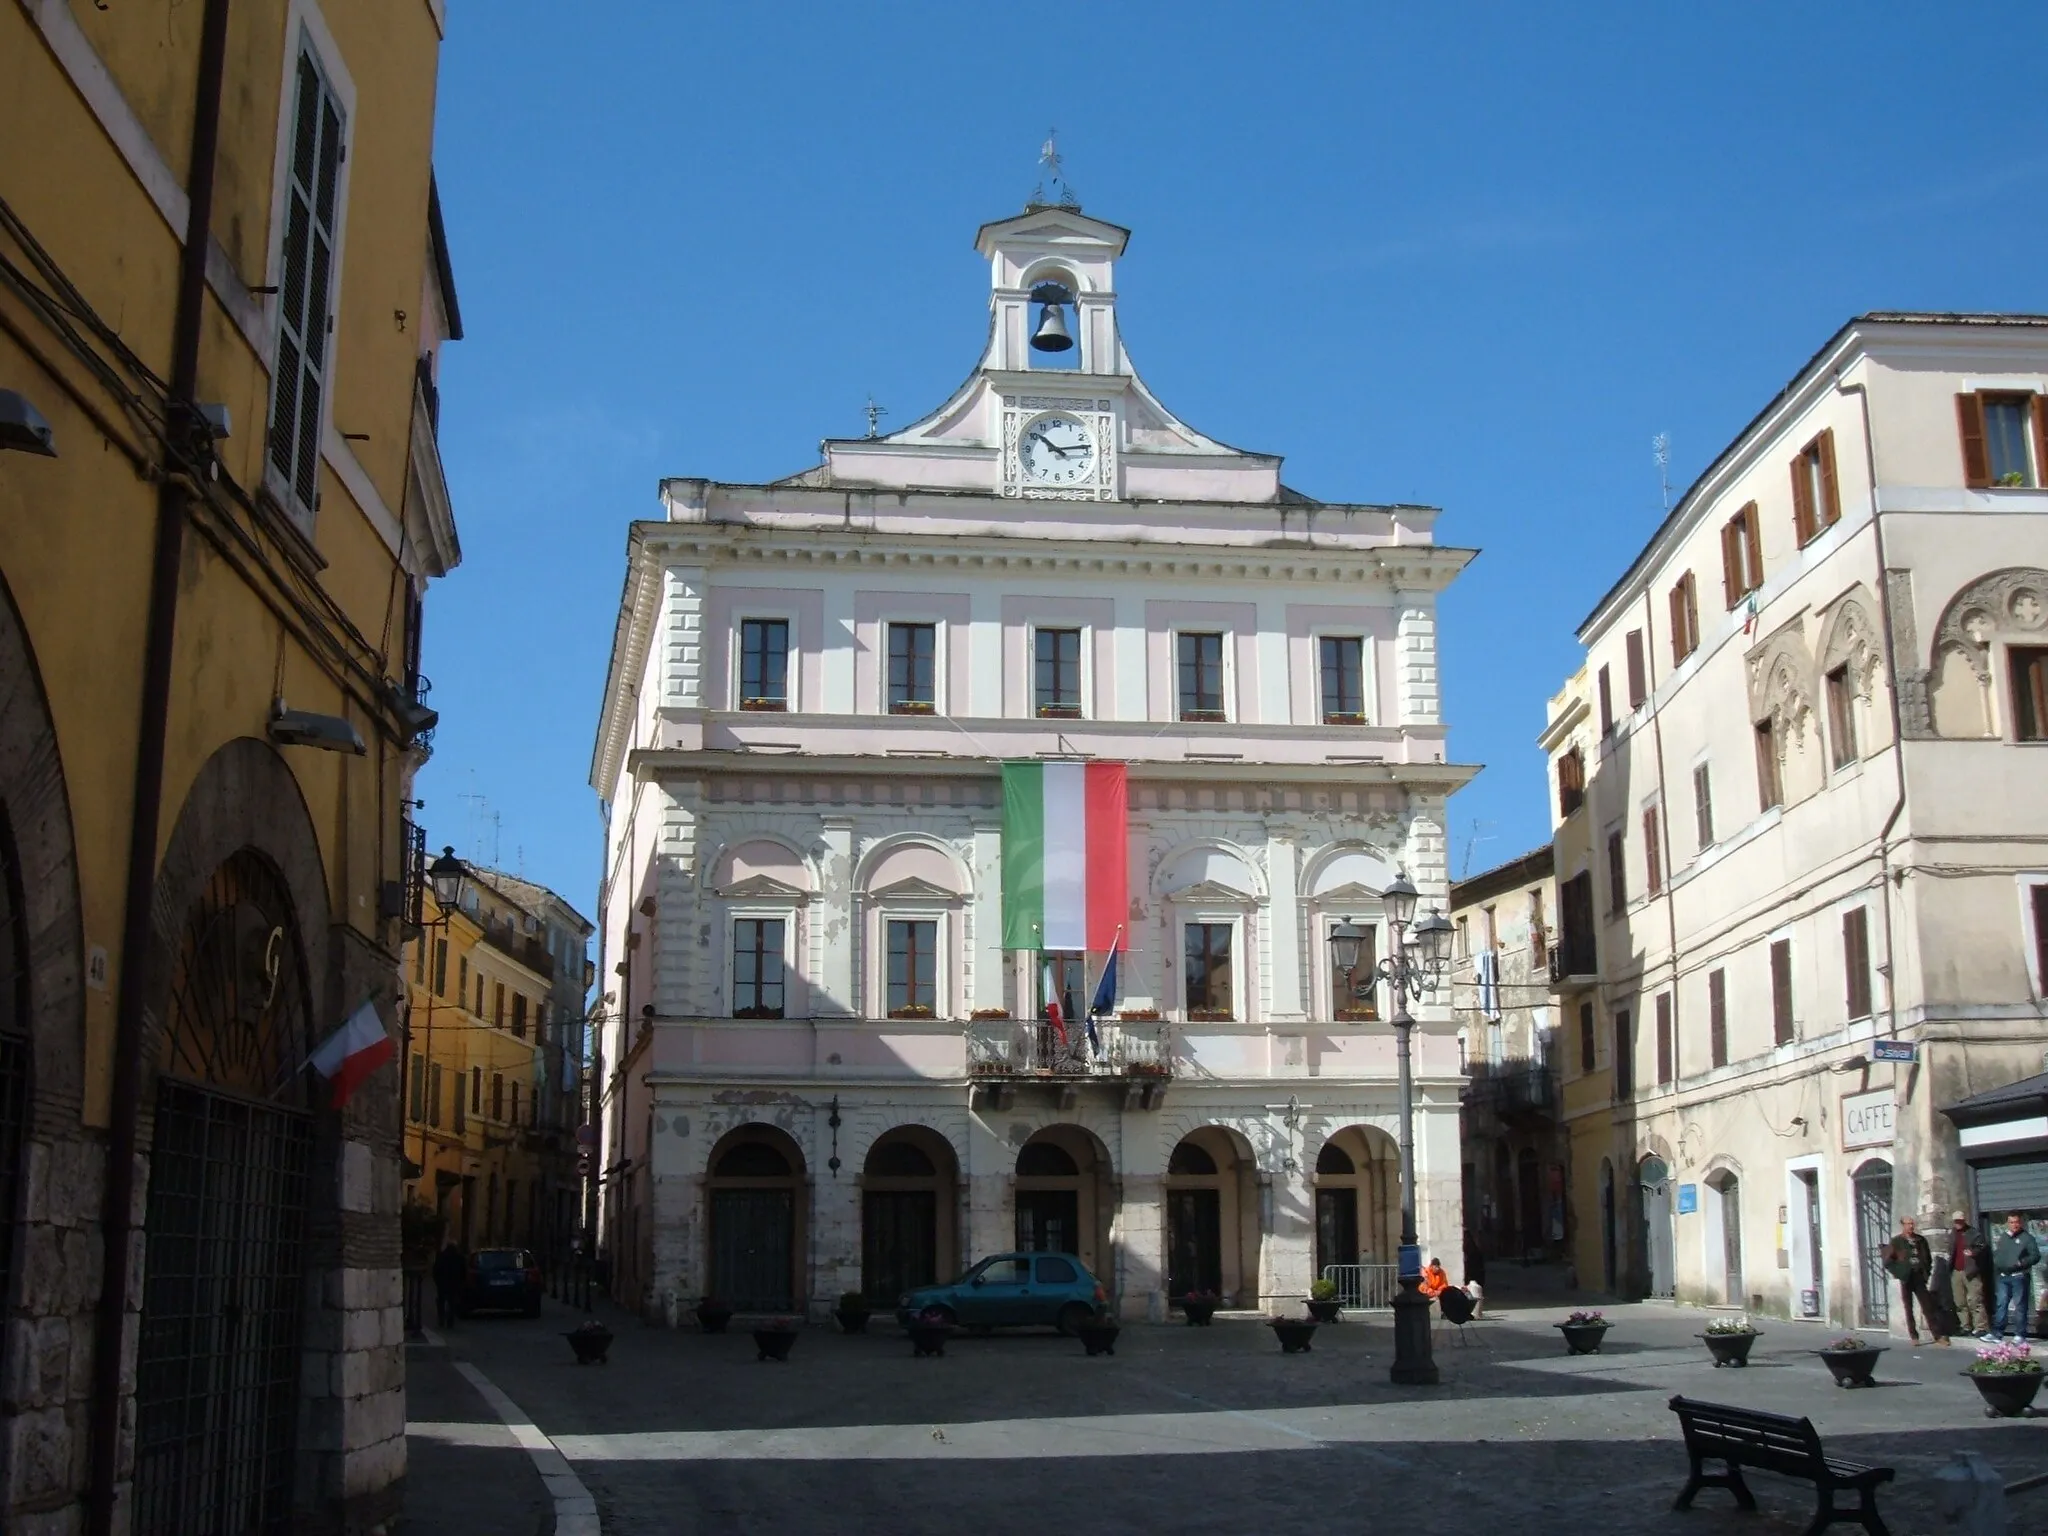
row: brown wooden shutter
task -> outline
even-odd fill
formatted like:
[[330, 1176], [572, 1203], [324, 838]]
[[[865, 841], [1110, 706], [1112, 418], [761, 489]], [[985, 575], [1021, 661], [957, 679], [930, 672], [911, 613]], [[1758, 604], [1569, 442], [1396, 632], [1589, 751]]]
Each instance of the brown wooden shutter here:
[[1645, 843], [1646, 879], [1646, 895], [1653, 896], [1659, 894], [1662, 886], [1660, 819], [1658, 808], [1652, 805], [1644, 810], [1642, 820], [1643, 835]]
[[1847, 1015], [1851, 1019], [1864, 1018], [1872, 1012], [1867, 920], [1867, 908], [1857, 907], [1843, 913], [1843, 934]]
[[2034, 924], [2038, 993], [2048, 996], [2048, 884], [2035, 884], [2030, 891]]
[[1663, 1085], [1672, 1082], [1675, 1074], [1675, 1044], [1670, 993], [1657, 995], [1655, 1007], [1658, 1082]]
[[1750, 502], [1742, 510], [1745, 555], [1747, 563], [1745, 585], [1745, 592], [1755, 590], [1763, 584], [1759, 510], [1756, 502]]
[[1988, 487], [1991, 482], [1981, 397], [1974, 393], [1960, 393], [1956, 397], [1965, 485], [1974, 488]]
[[1611, 733], [1614, 726], [1614, 718], [1610, 670], [1604, 664], [1598, 671], [1597, 678], [1598, 697], [1602, 735]]
[[2034, 431], [2034, 469], [2033, 483], [2037, 486], [2048, 485], [2048, 395], [2036, 394], [2032, 399], [2032, 408]]
[[1819, 507], [1816, 530], [1836, 523], [1840, 518], [1841, 510], [1834, 443], [1832, 429], [1826, 429], [1816, 439], [1823, 506]]
[[1681, 664], [1689, 653], [1686, 627], [1684, 621], [1684, 587], [1682, 582], [1672, 587], [1669, 595], [1671, 645], [1673, 665]]
[[1791, 477], [1796, 540], [1802, 546], [1812, 538], [1816, 527], [1807, 451], [1803, 450], [1791, 461]]
[[1779, 940], [1771, 943], [1770, 952], [1774, 1039], [1780, 1045], [1788, 1043], [1794, 1038], [1794, 1023], [1790, 940]]
[[1709, 973], [1708, 980], [1711, 1066], [1717, 1068], [1725, 1066], [1728, 1060], [1725, 972], [1720, 969]]
[[1631, 1095], [1634, 1087], [1633, 1036], [1632, 1018], [1629, 1010], [1617, 1010], [1614, 1016], [1614, 1093], [1617, 1098]]
[[1640, 707], [1647, 697], [1647, 687], [1643, 636], [1641, 630], [1631, 630], [1626, 636], [1626, 655], [1629, 707], [1633, 710]]
[[1722, 535], [1722, 555], [1724, 567], [1724, 595], [1726, 606], [1732, 610], [1742, 598], [1744, 591], [1742, 579], [1743, 547], [1743, 533], [1739, 516], [1723, 526]]

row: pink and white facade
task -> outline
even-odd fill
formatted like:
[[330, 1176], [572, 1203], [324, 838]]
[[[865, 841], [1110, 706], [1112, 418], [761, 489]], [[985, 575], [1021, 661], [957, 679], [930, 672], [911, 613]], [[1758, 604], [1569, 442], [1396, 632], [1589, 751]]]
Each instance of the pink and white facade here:
[[[1118, 338], [1114, 270], [1128, 233], [1067, 207], [1038, 207], [979, 232], [992, 283], [988, 350], [962, 389], [926, 418], [892, 436], [828, 442], [817, 468], [765, 486], [665, 480], [661, 519], [635, 523], [592, 773], [607, 812], [601, 984], [611, 990], [598, 1081], [603, 1127], [602, 1237], [621, 1298], [670, 1320], [707, 1292], [744, 1306], [823, 1309], [851, 1289], [888, 1304], [902, 1285], [1017, 1246], [1076, 1251], [1133, 1316], [1160, 1315], [1169, 1290], [1217, 1289], [1246, 1306], [1302, 1293], [1323, 1264], [1393, 1261], [1398, 1218], [1394, 1037], [1330, 972], [1328, 929], [1342, 919], [1381, 925], [1379, 891], [1405, 869], [1430, 908], [1447, 906], [1443, 800], [1474, 771], [1448, 763], [1437, 681], [1436, 598], [1471, 555], [1433, 542], [1433, 508], [1316, 502], [1281, 485], [1279, 459], [1230, 448], [1178, 422], [1139, 381]], [[1040, 1026], [1041, 956], [1002, 949], [1000, 762], [1043, 757], [1128, 763], [1129, 905], [1117, 1007], [1092, 1051], [1061, 1047]], [[1456, 1258], [1461, 1230], [1457, 1027], [1441, 1000], [1419, 1009], [1417, 1147], [1423, 1246]], [[1059, 284], [1079, 366], [1047, 368], [1028, 343], [1047, 283]], [[1102, 956], [1057, 956], [1059, 985], [1084, 1012]]]

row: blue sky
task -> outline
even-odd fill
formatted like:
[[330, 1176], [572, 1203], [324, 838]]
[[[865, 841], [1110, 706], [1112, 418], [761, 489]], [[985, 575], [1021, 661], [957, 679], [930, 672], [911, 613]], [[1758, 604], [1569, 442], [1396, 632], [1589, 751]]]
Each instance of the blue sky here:
[[1453, 876], [1501, 862], [1549, 836], [1539, 732], [1546, 699], [1575, 666], [1574, 628], [1663, 515], [1651, 438], [1668, 432], [1675, 496], [1848, 316], [1872, 308], [2048, 310], [2048, 115], [2039, 81], [2048, 7], [1745, 5], [1118, 5], [1103, 7], [613, 4], [596, 26], [554, 2], [455, 5], [442, 62], [437, 163], [467, 337], [444, 357], [442, 435], [465, 561], [430, 597], [425, 663], [443, 721], [421, 787], [430, 837], [552, 885], [594, 917], [601, 820], [586, 774], [632, 518], [651, 516], [662, 475], [762, 481], [812, 465], [820, 437], [858, 434], [870, 393], [900, 427], [939, 401], [973, 366], [984, 334], [986, 269], [970, 249], [976, 226], [1020, 209], [1050, 124], [1087, 211], [1135, 231], [1117, 282], [1126, 343], [1149, 385], [1184, 419], [1239, 446], [1285, 454], [1288, 483], [1329, 500], [1428, 502], [1444, 508], [1438, 538], [1484, 551], [1442, 601], [1442, 645], [1453, 757], [1486, 769], [1452, 804]]

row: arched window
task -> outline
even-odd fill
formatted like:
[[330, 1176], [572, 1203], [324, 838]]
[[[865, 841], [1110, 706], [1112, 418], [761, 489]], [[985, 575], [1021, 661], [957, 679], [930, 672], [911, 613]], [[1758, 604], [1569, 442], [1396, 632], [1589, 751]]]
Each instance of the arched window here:
[[778, 1178], [791, 1176], [792, 1169], [785, 1155], [778, 1148], [763, 1142], [742, 1142], [732, 1147], [721, 1156], [715, 1170], [715, 1176], [722, 1178]]
[[937, 1171], [932, 1159], [915, 1144], [904, 1140], [882, 1143], [870, 1153], [866, 1163], [866, 1171], [870, 1176], [901, 1178], [934, 1177]]
[[1316, 1170], [1319, 1174], [1336, 1175], [1351, 1175], [1356, 1173], [1355, 1163], [1343, 1148], [1333, 1143], [1326, 1143], [1319, 1153]]
[[1074, 1158], [1064, 1149], [1052, 1142], [1036, 1141], [1026, 1145], [1017, 1157], [1016, 1173], [1021, 1177], [1078, 1177], [1079, 1170]]
[[1215, 1175], [1218, 1171], [1216, 1163], [1208, 1151], [1192, 1141], [1184, 1139], [1176, 1146], [1171, 1155], [1167, 1172], [1171, 1175], [1187, 1175], [1202, 1176]]

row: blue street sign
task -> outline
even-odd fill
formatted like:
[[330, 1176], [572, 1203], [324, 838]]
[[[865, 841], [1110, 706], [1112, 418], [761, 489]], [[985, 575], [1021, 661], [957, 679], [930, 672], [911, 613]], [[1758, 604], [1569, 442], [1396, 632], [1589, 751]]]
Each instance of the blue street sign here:
[[1397, 1277], [1418, 1277], [1422, 1274], [1421, 1250], [1419, 1245], [1400, 1245], [1398, 1253]]
[[1678, 1195], [1678, 1214], [1691, 1214], [1696, 1212], [1698, 1207], [1698, 1189], [1696, 1184], [1685, 1183], [1679, 1186]]
[[1917, 1042], [1879, 1039], [1872, 1042], [1870, 1054], [1873, 1061], [1913, 1063], [1917, 1060]]

